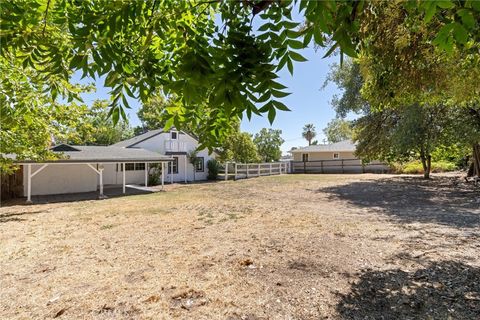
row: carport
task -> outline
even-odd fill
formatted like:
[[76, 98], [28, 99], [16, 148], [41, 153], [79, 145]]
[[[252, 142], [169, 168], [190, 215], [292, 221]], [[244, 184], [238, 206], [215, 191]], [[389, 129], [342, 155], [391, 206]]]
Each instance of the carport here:
[[[104, 191], [104, 165], [109, 164], [121, 165], [122, 177], [122, 190], [124, 195], [126, 192], [125, 163], [141, 163], [145, 165], [144, 172], [145, 186], [148, 186], [148, 179], [149, 167], [153, 164], [161, 164], [161, 185], [164, 186], [166, 163], [174, 160], [167, 156], [154, 152], [139, 148], [127, 148], [111, 146], [73, 146], [65, 144], [61, 144], [52, 148], [51, 151], [58, 155], [58, 159], [43, 161], [32, 161], [28, 160], [14, 161], [17, 165], [22, 165], [26, 168], [27, 202], [31, 202], [32, 190], [32, 180], [38, 174], [46, 168], [50, 166], [84, 165], [94, 171], [98, 176], [98, 181], [97, 185], [99, 192], [99, 198], [105, 198]], [[32, 172], [32, 165], [41, 165], [40, 167]]]

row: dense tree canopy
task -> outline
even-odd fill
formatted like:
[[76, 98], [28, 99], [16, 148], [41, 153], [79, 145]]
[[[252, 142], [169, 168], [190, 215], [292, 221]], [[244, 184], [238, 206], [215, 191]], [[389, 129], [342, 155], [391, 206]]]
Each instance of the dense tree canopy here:
[[[121, 116], [126, 119], [125, 110], [128, 106], [127, 96], [146, 102], [151, 95], [160, 90], [166, 95], [176, 96], [179, 103], [162, 115], [167, 127], [173, 125], [181, 129], [187, 124], [194, 128], [204, 146], [215, 147], [234, 131], [233, 124], [245, 115], [266, 114], [272, 122], [278, 110], [289, 110], [280, 100], [288, 94], [285, 86], [277, 81], [279, 71], [285, 68], [293, 74], [294, 62], [306, 60], [298, 51], [310, 45], [327, 47], [327, 55], [338, 52], [360, 59], [365, 83], [362, 94], [379, 109], [396, 104], [411, 105], [407, 102], [433, 100], [447, 97], [462, 105], [478, 96], [478, 59], [480, 2], [451, 0], [419, 1], [264, 1], [256, 0], [234, 1], [189, 1], [57, 0], [9, 0], [1, 4], [0, 61], [1, 66], [13, 66], [25, 85], [4, 85], [2, 90], [2, 113], [14, 116], [19, 124], [32, 119], [31, 127], [41, 126], [41, 120], [26, 108], [40, 109], [39, 104], [31, 104], [32, 95], [22, 95], [24, 88], [32, 85], [46, 99], [40, 105], [52, 104], [60, 98], [70, 100], [79, 98], [79, 93], [71, 83], [74, 72], [93, 78], [100, 77], [111, 91], [110, 113], [115, 124]], [[17, 151], [12, 140], [6, 140], [1, 151]], [[40, 144], [46, 144], [48, 133], [37, 136]], [[302, 19], [295, 21], [291, 15], [295, 9]], [[34, 156], [42, 154], [37, 148]]]
[[353, 138], [353, 133], [352, 122], [344, 119], [336, 118], [331, 121], [326, 125], [328, 126], [322, 130], [327, 138], [328, 142], [334, 143]]
[[253, 140], [257, 148], [259, 156], [263, 162], [279, 161], [282, 154], [281, 150], [281, 146], [284, 142], [281, 136], [282, 132], [281, 130], [262, 128], [259, 133], [255, 134]]
[[218, 152], [219, 156], [218, 160], [222, 162], [229, 161], [241, 163], [253, 163], [260, 162], [260, 157], [257, 148], [252, 139], [252, 135], [246, 132], [241, 132], [239, 128], [232, 132], [224, 141], [222, 145], [217, 152]]

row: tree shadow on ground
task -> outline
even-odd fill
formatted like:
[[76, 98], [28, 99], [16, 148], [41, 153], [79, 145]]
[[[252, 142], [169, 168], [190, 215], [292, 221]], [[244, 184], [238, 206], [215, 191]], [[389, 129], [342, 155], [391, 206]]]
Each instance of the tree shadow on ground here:
[[322, 188], [317, 190], [318, 193], [326, 193], [331, 200], [342, 200], [359, 207], [365, 207], [374, 209], [379, 209], [392, 218], [406, 222], [434, 223], [459, 228], [472, 228], [480, 226], [480, 204], [478, 200], [480, 196], [479, 192], [451, 177], [436, 177], [427, 181], [417, 177], [400, 177], [389, 178], [352, 182], [347, 184]]
[[398, 269], [382, 271], [368, 271], [362, 274], [359, 281], [354, 284], [349, 294], [343, 295], [337, 305], [337, 310], [343, 319], [462, 319], [480, 319], [480, 268], [469, 266], [462, 263], [450, 261], [444, 261], [430, 264], [426, 267], [410, 272], [403, 271]]
[[23, 218], [23, 216], [28, 215], [32, 215], [37, 214], [43, 212], [41, 211], [29, 211], [31, 212], [25, 211], [21, 211], [23, 212], [7, 213], [0, 214], [0, 223], [3, 223], [17, 221], [24, 221], [28, 219]]

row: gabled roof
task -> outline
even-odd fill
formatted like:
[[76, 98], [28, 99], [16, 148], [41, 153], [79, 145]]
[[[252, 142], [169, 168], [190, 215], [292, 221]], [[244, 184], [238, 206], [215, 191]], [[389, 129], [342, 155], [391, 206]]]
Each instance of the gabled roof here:
[[[158, 153], [139, 148], [132, 148], [132, 149], [114, 146], [71, 146], [67, 144], [62, 144], [52, 148], [51, 150], [60, 155], [60, 159], [56, 160], [38, 161], [42, 163], [67, 163], [71, 162], [76, 163], [91, 163], [142, 162], [156, 162], [173, 160], [172, 158]], [[34, 163], [37, 161], [25, 160], [18, 160], [17, 163]], [[9, 158], [15, 160], [13, 156]], [[62, 151], [64, 150], [71, 150], [69, 151]]]
[[344, 140], [336, 143], [330, 144], [313, 145], [293, 150], [289, 151], [292, 153], [305, 152], [352, 152], [356, 150], [356, 146], [355, 145], [351, 140]]
[[[173, 127], [168, 131], [164, 131], [163, 129], [159, 129], [151, 130], [139, 135], [129, 139], [122, 141], [119, 142], [112, 145], [113, 146], [128, 148], [136, 148], [135, 146], [140, 143], [160, 134], [165, 132], [166, 133], [172, 131], [178, 131]], [[183, 131], [178, 130], [179, 134], [184, 134], [189, 136], [198, 142], [198, 138], [194, 135], [190, 133]]]
[[113, 146], [126, 148], [133, 147], [137, 144], [153, 137], [164, 132], [163, 129], [157, 129], [155, 130], [151, 130], [139, 135], [129, 139], [121, 141], [112, 145]]

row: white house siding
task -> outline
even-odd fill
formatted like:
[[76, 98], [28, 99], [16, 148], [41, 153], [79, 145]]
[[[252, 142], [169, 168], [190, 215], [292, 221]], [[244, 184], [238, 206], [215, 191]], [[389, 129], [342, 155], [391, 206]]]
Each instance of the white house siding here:
[[[165, 154], [166, 153], [165, 146], [165, 141], [170, 140], [170, 132], [161, 133], [151, 138], [136, 144], [134, 147], [142, 148], [148, 150]], [[186, 155], [171, 155], [171, 157], [178, 157], [178, 173], [173, 175], [173, 182], [183, 182], [185, 179], [185, 163]], [[208, 154], [208, 150], [205, 149], [198, 152], [197, 157], [204, 157], [204, 172], [195, 172], [195, 180], [206, 180], [208, 173], [207, 164], [206, 166], [207, 161], [213, 158], [213, 156]], [[178, 138], [178, 142], [185, 142], [187, 154], [198, 147], [198, 142], [192, 137], [183, 133], [179, 133]], [[186, 175], [188, 181], [194, 181], [193, 165], [189, 163], [188, 156], [187, 159], [187, 171]], [[167, 168], [165, 177], [167, 182], [170, 181], [170, 175]]]
[[[104, 181], [104, 185], [121, 185], [123, 177], [121, 169], [121, 162], [118, 165], [118, 172], [117, 169], [117, 164], [105, 164], [104, 167], [103, 177]], [[125, 178], [126, 184], [145, 184], [145, 170], [136, 170], [134, 171], [125, 171]]]
[[[85, 164], [50, 164], [32, 178], [32, 195], [37, 195], [60, 194], [82, 192], [89, 192], [97, 190], [97, 174], [89, 167]], [[23, 179], [24, 183], [24, 195], [27, 195], [28, 181], [28, 171], [26, 165], [23, 171], [24, 175]], [[36, 165], [32, 164], [32, 174], [43, 165]]]

